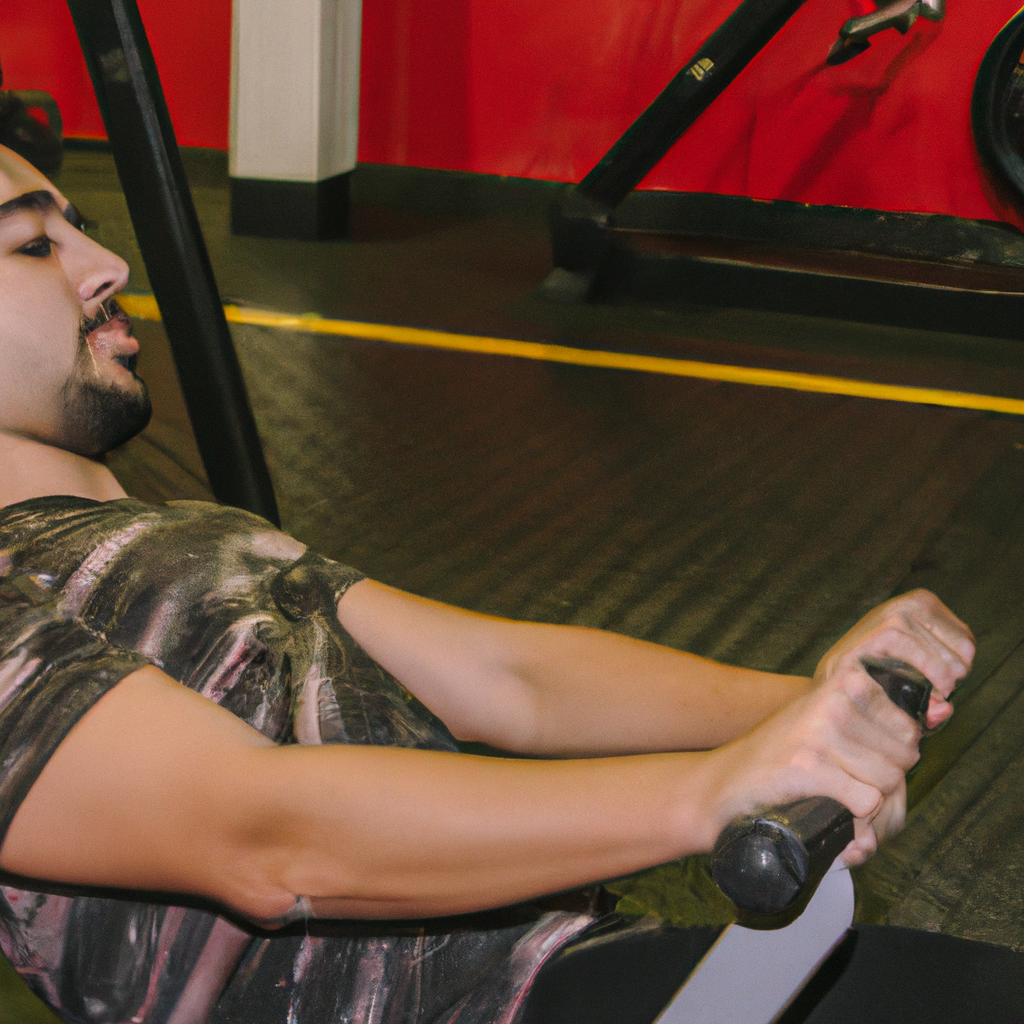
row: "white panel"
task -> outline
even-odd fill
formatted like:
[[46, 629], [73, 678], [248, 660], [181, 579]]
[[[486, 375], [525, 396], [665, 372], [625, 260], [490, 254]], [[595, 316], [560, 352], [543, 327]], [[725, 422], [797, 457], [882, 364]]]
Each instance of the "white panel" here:
[[318, 177], [322, 179], [353, 169], [357, 163], [361, 34], [361, 0], [322, 0], [322, 52], [320, 108], [320, 140]]
[[358, 133], [358, 97], [361, 0], [234, 0], [230, 174], [235, 177], [314, 182], [354, 168]]
[[734, 923], [725, 930], [660, 1017], [656, 1024], [773, 1024], [845, 935], [853, 920], [854, 894], [850, 873], [837, 862], [825, 876], [803, 913], [787, 926], [776, 930], [753, 930]]

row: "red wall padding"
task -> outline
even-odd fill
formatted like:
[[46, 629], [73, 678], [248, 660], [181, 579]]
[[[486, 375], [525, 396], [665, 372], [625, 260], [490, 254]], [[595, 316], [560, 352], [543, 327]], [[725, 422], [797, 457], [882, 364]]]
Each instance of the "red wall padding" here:
[[[228, 144], [231, 0], [137, 0], [156, 59], [179, 142], [184, 145], [226, 149]], [[0, 62], [4, 75], [4, 87], [15, 89], [41, 89], [55, 96], [65, 122], [65, 133], [77, 137], [105, 137], [103, 124], [65, 0], [0, 0]]]
[[[688, 59], [700, 43], [737, 7], [738, 0], [522, 0], [510, 5], [487, 0], [365, 0], [361, 159], [571, 181], [579, 180]], [[715, 192], [816, 203], [1016, 219], [991, 191], [977, 160], [970, 128], [970, 93], [982, 56], [1003, 24], [1018, 10], [1021, 0], [949, 0], [946, 22], [937, 25], [921, 19], [906, 37], [892, 30], [876, 36], [870, 51], [839, 67], [826, 67], [823, 59], [845, 19], [876, 9], [871, 0], [809, 0], [788, 25], [701, 118], [644, 183], [644, 187]]]
[[[365, 0], [360, 138], [360, 160], [577, 181], [737, 4], [736, 0], [470, 0]], [[872, 0], [809, 0], [787, 27], [723, 95], [645, 181], [645, 187], [717, 192], [816, 203], [1018, 220], [1018, 215], [997, 198], [977, 160], [970, 129], [970, 92], [982, 54], [1021, 0], [950, 0], [947, 21], [938, 25], [921, 20], [905, 38], [892, 30], [877, 36], [869, 52], [838, 68], [825, 67], [823, 58], [844, 19], [875, 9]], [[227, 148], [230, 0], [139, 0], [181, 143]], [[102, 127], [64, 0], [0, 0], [0, 59], [10, 88], [44, 88], [57, 96], [70, 135], [102, 136]]]

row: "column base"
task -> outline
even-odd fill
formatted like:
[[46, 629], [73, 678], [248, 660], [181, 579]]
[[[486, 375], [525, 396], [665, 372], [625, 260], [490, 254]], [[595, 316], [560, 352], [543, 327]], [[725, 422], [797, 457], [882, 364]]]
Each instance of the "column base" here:
[[317, 182], [309, 182], [240, 178], [231, 178], [231, 229], [234, 234], [262, 237], [315, 241], [341, 238], [347, 236], [349, 223], [349, 187], [351, 172], [345, 172]]

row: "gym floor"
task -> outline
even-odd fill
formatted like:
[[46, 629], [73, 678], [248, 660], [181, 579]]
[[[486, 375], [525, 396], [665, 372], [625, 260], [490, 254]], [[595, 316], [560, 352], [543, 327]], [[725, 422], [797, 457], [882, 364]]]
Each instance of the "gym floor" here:
[[[828, 646], [865, 611], [893, 594], [922, 585], [934, 590], [975, 629], [979, 654], [950, 726], [929, 740], [910, 786], [912, 808], [907, 828], [858, 873], [859, 920], [931, 930], [1024, 950], [1024, 647], [1024, 418], [976, 411], [688, 378], [665, 372], [586, 366], [434, 347], [442, 332], [807, 373], [1024, 399], [1024, 349], [1018, 343], [778, 314], [677, 304], [669, 310], [617, 304], [579, 308], [552, 306], [534, 293], [550, 267], [545, 218], [550, 189], [514, 183], [493, 196], [468, 176], [434, 176], [423, 189], [409, 188], [387, 167], [355, 171], [352, 238], [343, 242], [307, 243], [231, 237], [224, 155], [190, 150], [185, 161], [223, 297], [245, 307], [426, 330], [417, 346], [244, 323], [232, 328], [287, 530], [305, 542], [390, 584], [489, 613], [607, 628], [752, 667], [809, 673]], [[146, 432], [109, 460], [128, 491], [151, 501], [209, 496], [161, 326], [140, 318], [141, 371], [153, 390], [157, 416]], [[70, 150], [57, 184], [96, 225], [90, 232], [132, 264], [131, 293], [147, 294], [148, 284], [109, 154]], [[723, 919], [696, 865], [675, 865], [617, 885], [624, 907], [700, 924]], [[0, 994], [0, 1024], [49, 1019], [11, 991]]]

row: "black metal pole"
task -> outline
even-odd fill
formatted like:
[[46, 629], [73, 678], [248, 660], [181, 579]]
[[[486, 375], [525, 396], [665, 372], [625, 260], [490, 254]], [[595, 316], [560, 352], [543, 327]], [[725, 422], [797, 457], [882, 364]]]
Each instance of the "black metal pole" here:
[[278, 524], [279, 520], [274, 493], [175, 138], [156, 67], [135, 0], [68, 0], [107, 130], [117, 170], [153, 290], [160, 307], [199, 448], [214, 494], [220, 501], [254, 512]]
[[590, 299], [599, 288], [599, 280], [610, 253], [613, 212], [699, 116], [775, 36], [806, 0], [745, 0], [714, 33], [578, 185], [568, 188], [552, 206], [550, 226], [554, 269], [544, 282], [540, 292], [555, 301], [573, 303]]
[[618, 206], [626, 196], [661, 159], [678, 139], [781, 29], [806, 0], [745, 0], [732, 15], [722, 24], [581, 182], [577, 187], [578, 192], [595, 202], [610, 208]]

